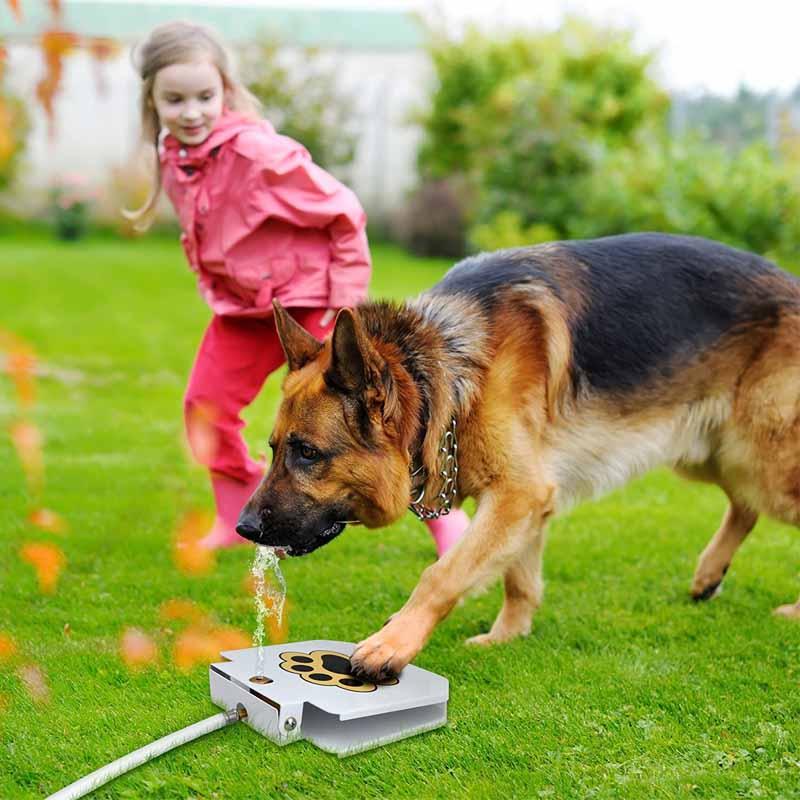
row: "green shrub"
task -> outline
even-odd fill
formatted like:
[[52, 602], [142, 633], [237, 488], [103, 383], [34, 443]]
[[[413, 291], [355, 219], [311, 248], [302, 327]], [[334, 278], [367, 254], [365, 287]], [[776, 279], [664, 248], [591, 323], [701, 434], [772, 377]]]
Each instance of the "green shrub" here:
[[610, 151], [596, 161], [591, 176], [581, 180], [578, 208], [564, 219], [561, 231], [540, 223], [526, 223], [518, 212], [509, 210], [496, 213], [488, 222], [474, 225], [469, 240], [480, 249], [493, 249], [530, 244], [557, 238], [588, 238], [637, 231], [659, 231], [703, 236], [718, 240], [786, 262], [797, 262], [800, 239], [800, 198], [797, 169], [791, 163], [775, 158], [764, 144], [749, 145], [732, 159], [723, 147], [684, 139], [655, 141], [638, 148]]
[[263, 41], [251, 52], [246, 55], [243, 70], [248, 88], [263, 104], [265, 115], [280, 133], [299, 141], [308, 149], [314, 161], [324, 168], [331, 169], [348, 165], [353, 160], [356, 138], [353, 128], [354, 112], [353, 98], [342, 90], [336, 78], [337, 73], [324, 63], [319, 52], [312, 48], [305, 48], [299, 57], [292, 57], [277, 41], [267, 39]]
[[468, 239], [475, 248], [489, 249], [534, 243], [553, 238], [582, 238], [645, 230], [702, 235], [781, 259], [796, 260], [800, 245], [799, 158], [775, 155], [763, 144], [749, 144], [734, 156], [722, 146], [686, 137], [671, 140], [667, 131], [668, 99], [662, 90], [647, 76], [652, 57], [633, 52], [629, 35], [571, 21], [554, 33], [517, 35], [493, 40], [472, 30], [461, 42], [435, 38], [431, 51], [438, 79], [424, 123], [424, 139], [418, 157], [423, 174], [442, 176], [464, 173], [473, 188], [475, 200]]
[[572, 19], [554, 33], [526, 33], [498, 39], [470, 30], [463, 40], [456, 41], [435, 35], [429, 50], [437, 74], [429, 111], [422, 116], [423, 139], [418, 158], [423, 174], [442, 177], [457, 172], [480, 174], [513, 143], [518, 149], [546, 145], [544, 159], [556, 164], [582, 162], [584, 150], [597, 140], [621, 146], [632, 139], [642, 127], [664, 127], [669, 104], [665, 93], [646, 74], [653, 58], [632, 51], [629, 33], [599, 28]]
[[96, 192], [91, 189], [86, 178], [79, 173], [71, 173], [61, 177], [51, 188], [50, 195], [50, 211], [56, 236], [60, 239], [67, 241], [80, 239], [87, 233], [89, 225], [90, 208], [96, 196]]
[[568, 236], [581, 238], [641, 230], [655, 230], [704, 236], [774, 257], [793, 255], [800, 242], [800, 197], [795, 169], [772, 155], [764, 144], [748, 145], [733, 159], [722, 146], [677, 139], [651, 148], [615, 152], [599, 163], [590, 181], [586, 182], [581, 212], [568, 222]]
[[[598, 28], [572, 20], [554, 33], [516, 35], [503, 39], [492, 39], [472, 29], [461, 42], [435, 37], [430, 50], [437, 78], [429, 112], [423, 117], [424, 138], [418, 155], [422, 176], [441, 177], [464, 173], [478, 198], [472, 222], [479, 224], [470, 237], [477, 243], [503, 238], [509, 232], [492, 234], [492, 220], [500, 213], [514, 212], [520, 230], [551, 230], [557, 236], [567, 235], [567, 221], [580, 214], [585, 183], [606, 151], [630, 146], [646, 132], [664, 130], [668, 105], [665, 93], [646, 75], [652, 57], [632, 51], [629, 34]], [[512, 217], [504, 216], [501, 223], [508, 228]]]
[[477, 225], [471, 230], [470, 241], [476, 250], [489, 251], [526, 245], [531, 245], [554, 240], [558, 237], [556, 231], [547, 224], [533, 224], [525, 227], [520, 216], [516, 211], [504, 211], [499, 213], [489, 222]]

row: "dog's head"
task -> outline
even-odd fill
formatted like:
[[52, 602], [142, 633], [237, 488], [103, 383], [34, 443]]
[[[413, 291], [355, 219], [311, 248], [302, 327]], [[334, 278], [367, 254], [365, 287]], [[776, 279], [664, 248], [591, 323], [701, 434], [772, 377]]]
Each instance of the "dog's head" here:
[[410, 499], [409, 448], [417, 423], [419, 402], [406, 372], [399, 366], [399, 354], [369, 338], [358, 313], [345, 308], [338, 315], [332, 335], [323, 344], [302, 328], [279, 304], [275, 302], [275, 322], [290, 370], [283, 385], [283, 396], [270, 442], [273, 457], [270, 470], [239, 516], [238, 533], [260, 544], [284, 548], [293, 556], [311, 552], [339, 535], [348, 521], [357, 521], [371, 528], [385, 526], [403, 515]]

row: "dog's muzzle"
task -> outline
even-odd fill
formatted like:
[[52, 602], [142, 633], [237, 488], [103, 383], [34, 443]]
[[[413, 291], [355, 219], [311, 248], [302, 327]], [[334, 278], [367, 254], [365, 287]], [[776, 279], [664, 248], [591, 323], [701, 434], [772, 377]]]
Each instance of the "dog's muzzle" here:
[[346, 528], [346, 522], [336, 521], [320, 532], [315, 532], [309, 536], [289, 536], [284, 533], [269, 530], [269, 515], [266, 520], [262, 514], [246, 507], [241, 513], [237, 522], [236, 531], [239, 535], [258, 544], [284, 549], [289, 556], [300, 556], [310, 553], [338, 536]]

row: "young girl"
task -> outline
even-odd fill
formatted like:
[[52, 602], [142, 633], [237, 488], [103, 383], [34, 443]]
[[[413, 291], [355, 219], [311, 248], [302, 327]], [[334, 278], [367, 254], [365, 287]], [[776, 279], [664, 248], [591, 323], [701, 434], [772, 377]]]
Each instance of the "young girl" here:
[[[222, 547], [245, 542], [234, 532], [238, 514], [265, 474], [263, 465], [250, 457], [241, 435], [241, 410], [252, 402], [270, 374], [285, 361], [272, 317], [272, 299], [277, 297], [299, 323], [320, 340], [330, 332], [336, 310], [364, 300], [371, 270], [363, 210], [353, 193], [312, 162], [307, 151], [295, 141], [277, 134], [269, 123], [258, 116], [258, 101], [235, 79], [227, 53], [214, 34], [203, 26], [175, 21], [155, 28], [138, 50], [137, 67], [142, 80], [141, 116], [144, 139], [156, 147], [155, 184], [145, 207], [130, 215], [142, 230], [150, 224], [162, 185], [176, 210], [183, 231], [181, 239], [190, 267], [197, 275], [200, 292], [214, 314], [201, 342], [183, 403], [187, 435], [196, 457], [209, 467], [217, 514], [214, 526], [202, 542], [209, 547]], [[440, 555], [460, 536], [469, 521], [461, 511], [428, 523]]]

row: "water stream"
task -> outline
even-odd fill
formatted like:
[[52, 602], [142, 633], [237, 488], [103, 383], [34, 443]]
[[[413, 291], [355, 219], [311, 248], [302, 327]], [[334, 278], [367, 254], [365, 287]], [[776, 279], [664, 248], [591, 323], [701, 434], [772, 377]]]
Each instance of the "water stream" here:
[[[280, 628], [283, 616], [286, 592], [286, 583], [279, 564], [279, 560], [273, 548], [265, 546], [257, 546], [254, 557], [251, 572], [255, 579], [255, 591], [256, 627], [252, 643], [258, 648], [255, 675], [262, 675], [264, 668], [264, 654], [265, 620], [270, 616], [274, 616], [276, 620], [276, 628]], [[271, 579], [266, 578], [269, 570], [272, 574]]]

